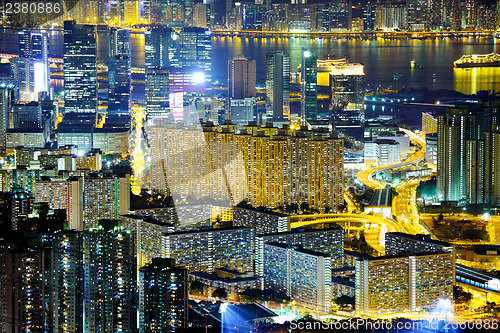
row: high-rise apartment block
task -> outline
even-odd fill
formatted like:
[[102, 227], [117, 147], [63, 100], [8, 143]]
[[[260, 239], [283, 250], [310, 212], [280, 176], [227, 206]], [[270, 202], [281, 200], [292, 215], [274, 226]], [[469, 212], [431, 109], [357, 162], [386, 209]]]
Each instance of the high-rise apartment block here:
[[173, 259], [154, 258], [150, 263], [140, 269], [139, 288], [139, 325], [141, 333], [174, 332], [187, 328], [188, 324], [188, 273], [187, 269], [176, 266]]
[[331, 291], [332, 293], [332, 267], [330, 255], [287, 245], [278, 243], [266, 243], [264, 246], [264, 267], [263, 272], [265, 287], [285, 293], [301, 307], [317, 313], [329, 313], [331, 308], [332, 298]]
[[290, 230], [290, 216], [285, 214], [280, 213], [265, 209], [262, 207], [258, 208], [254, 208], [250, 206], [243, 206], [241, 205], [233, 207], [233, 226], [243, 226], [251, 228], [254, 232], [254, 235], [286, 232]]
[[[285, 204], [307, 202], [310, 207], [324, 211], [327, 206], [335, 212], [342, 201], [343, 177], [343, 139], [333, 136], [330, 132], [284, 129], [275, 128], [269, 124], [263, 128], [252, 123], [237, 134], [236, 125], [204, 126], [203, 132], [196, 128], [177, 127], [167, 124], [155, 123], [147, 128], [153, 160], [151, 166], [153, 184], [159, 189], [168, 189], [182, 197], [210, 198], [220, 200], [231, 200], [232, 205], [236, 205], [246, 197], [250, 206], [274, 208]], [[196, 151], [196, 154], [186, 153], [186, 150]], [[232, 164], [231, 168], [225, 167]]]
[[97, 47], [95, 30], [95, 26], [76, 24], [75, 21], [64, 21], [64, 91], [65, 113], [97, 113], [97, 67], [96, 63], [97, 55]]
[[441, 252], [454, 253], [455, 249], [454, 245], [449, 243], [444, 242], [431, 239], [429, 235], [413, 235], [397, 232], [385, 233], [385, 255], [401, 255], [407, 253]]
[[312, 229], [304, 229], [301, 228], [286, 232], [256, 235], [256, 274], [260, 276], [264, 275], [264, 271], [267, 264], [265, 261], [265, 244], [270, 243], [278, 243], [293, 246], [299, 246], [304, 249], [323, 253], [331, 256], [331, 264], [332, 268], [342, 267], [344, 255], [344, 232], [342, 228]]
[[280, 51], [270, 53], [266, 54], [266, 112], [269, 117], [275, 119], [282, 119], [290, 114], [290, 60], [289, 56]]
[[499, 184], [498, 143], [499, 121], [499, 100], [494, 98], [488, 98], [476, 104], [462, 104], [452, 109], [447, 109], [446, 114], [438, 116], [437, 133], [437, 188], [439, 200], [444, 201], [454, 201], [460, 204], [498, 204], [500, 200]]
[[128, 174], [124, 176], [114, 175], [104, 175], [90, 174], [84, 178], [83, 182], [84, 198], [84, 229], [97, 228], [99, 219], [118, 219], [120, 215], [124, 215], [128, 213], [130, 202], [130, 182]]
[[91, 229], [84, 231], [84, 268], [85, 272], [84, 313], [85, 332], [100, 332], [108, 330], [115, 332], [135, 332], [137, 328], [137, 276], [135, 244], [135, 238], [133, 232], [124, 229], [118, 220], [100, 220], [98, 228]]
[[69, 229], [78, 230], [83, 230], [83, 182], [81, 178], [74, 177], [67, 179], [39, 180], [35, 182], [34, 189], [35, 202], [44, 202], [48, 203], [51, 209], [64, 209], [66, 213]]
[[181, 232], [167, 233], [163, 235], [163, 253], [162, 257], [175, 259], [178, 264], [188, 269], [188, 271], [200, 271], [212, 273], [214, 269], [224, 267], [241, 272], [245, 272], [252, 271], [253, 267], [252, 262], [252, 243], [253, 237], [251, 228], [239, 227], [233, 227], [229, 228], [204, 229]]
[[158, 258], [162, 257], [162, 236], [164, 233], [173, 232], [173, 225], [168, 223], [162, 222], [149, 217], [144, 217], [128, 214], [126, 215], [121, 215], [119, 218], [122, 223], [123, 228], [133, 231], [135, 236], [135, 242], [137, 258], [137, 269], [146, 265], [152, 262], [153, 258]]
[[389, 256], [368, 258], [356, 261], [356, 278], [355, 285], [356, 289], [355, 304], [356, 310], [359, 315], [376, 315], [392, 313], [429, 311], [434, 308], [440, 299], [453, 300], [453, 287], [455, 279], [454, 264], [454, 253], [447, 253], [437, 252], [435, 253], [422, 253], [409, 256]]

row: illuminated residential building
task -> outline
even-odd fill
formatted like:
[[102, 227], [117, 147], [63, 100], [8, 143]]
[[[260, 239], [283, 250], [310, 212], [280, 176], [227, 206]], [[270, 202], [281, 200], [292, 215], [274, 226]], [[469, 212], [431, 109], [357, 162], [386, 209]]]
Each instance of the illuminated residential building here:
[[140, 21], [140, 1], [136, 0], [125, 0], [124, 3], [124, 24], [128, 26], [133, 26], [139, 23]]
[[50, 260], [50, 254], [48, 250], [29, 249], [24, 246], [19, 246], [12, 244], [1, 244], [0, 249], [0, 328], [2, 332], [37, 332], [52, 331], [52, 325], [53, 317], [51, 305], [52, 297], [51, 271], [46, 266]]
[[[236, 205], [246, 198], [250, 206], [274, 208], [285, 204], [307, 202], [310, 207], [323, 211], [328, 207], [335, 212], [342, 201], [343, 177], [343, 140], [334, 136], [328, 132], [300, 130], [282, 130], [271, 126], [261, 127], [254, 124], [243, 127], [239, 134], [235, 133], [236, 125], [224, 126], [203, 126], [203, 130], [158, 122], [149, 124], [147, 130], [153, 159], [151, 165], [153, 184], [159, 189], [166, 189], [182, 198], [188, 196], [226, 201], [232, 205]], [[185, 153], [191, 150], [197, 150], [197, 155]]]
[[394, 1], [395, 2], [377, 3], [376, 10], [376, 14], [375, 29], [380, 30], [385, 30], [408, 29], [408, 10], [406, 2]]
[[437, 117], [431, 113], [423, 112], [422, 115], [422, 135], [426, 136], [425, 135], [438, 132], [437, 131]]
[[76, 177], [65, 180], [61, 179], [47, 180], [39, 180], [35, 182], [34, 191], [35, 202], [44, 202], [48, 203], [51, 209], [64, 209], [66, 213], [69, 229], [78, 230], [83, 230], [83, 183], [81, 179]]
[[290, 57], [281, 51], [271, 52], [266, 54], [266, 112], [269, 117], [275, 119], [282, 119], [290, 113]]
[[218, 288], [222, 288], [226, 290], [229, 298], [236, 297], [241, 293], [248, 289], [262, 289], [262, 277], [252, 276], [252, 273], [248, 274], [243, 274], [222, 268], [220, 269], [216, 269], [213, 274], [204, 272], [191, 272], [188, 278], [192, 281], [198, 281], [204, 284], [203, 295], [210, 295]]
[[486, 160], [484, 172], [485, 177], [484, 184], [484, 197], [486, 202], [491, 204], [500, 205], [500, 125], [493, 125], [490, 131], [486, 132], [484, 141], [485, 145], [484, 155]]
[[130, 182], [128, 174], [124, 176], [114, 175], [104, 175], [100, 176], [96, 174], [88, 174], [84, 179], [83, 183], [84, 195], [84, 229], [95, 228], [98, 226], [98, 221], [102, 219], [118, 219], [119, 215], [124, 215], [128, 213], [130, 202]]
[[455, 249], [455, 246], [449, 243], [444, 242], [431, 239], [428, 235], [424, 235], [420, 234], [416, 235], [412, 235], [398, 232], [390, 232], [385, 234], [385, 251], [386, 255], [401, 255], [407, 253], [439, 252], [443, 252], [454, 253]]
[[151, 263], [153, 258], [162, 257], [162, 237], [163, 233], [174, 232], [172, 224], [159, 221], [152, 218], [138, 216], [136, 215], [126, 214], [128, 215], [121, 215], [119, 218], [122, 223], [123, 228], [134, 232], [137, 257], [137, 269]]
[[47, 139], [45, 132], [41, 129], [8, 129], [6, 132], [6, 149], [12, 149], [18, 147], [34, 148], [35, 147], [41, 148], [45, 146]]
[[139, 333], [175, 332], [188, 328], [188, 274], [187, 269], [176, 266], [173, 259], [154, 258], [151, 262], [140, 269], [139, 288]]
[[108, 63], [108, 114], [110, 115], [129, 114], [131, 105], [131, 56], [130, 35], [129, 30], [123, 29], [113, 29], [110, 30], [109, 52]]
[[41, 241], [44, 246], [51, 247], [53, 252], [51, 266], [53, 273], [51, 283], [54, 289], [52, 302], [51, 304], [53, 316], [53, 332], [57, 331], [86, 332], [83, 327], [84, 299], [85, 280], [84, 275], [84, 236], [82, 232], [76, 231], [62, 231], [54, 233], [42, 235]]
[[241, 272], [245, 272], [252, 271], [252, 243], [253, 237], [251, 228], [239, 227], [232, 227], [228, 228], [208, 229], [193, 230], [181, 232], [167, 233], [163, 235], [163, 257], [175, 259], [178, 264], [186, 268], [190, 272], [195, 271], [212, 272], [214, 269], [224, 267]]
[[299, 307], [304, 308], [315, 313], [329, 313], [331, 309], [332, 295], [332, 265], [330, 255], [284, 244], [278, 243], [265, 243], [263, 253], [264, 262], [263, 273], [265, 288], [269, 288], [287, 294]]
[[278, 243], [290, 246], [299, 246], [304, 249], [323, 253], [331, 256], [331, 265], [333, 269], [343, 265], [344, 232], [342, 228], [309, 229], [298, 228], [287, 232], [264, 234], [256, 235], [256, 244], [255, 248], [256, 254], [256, 274], [260, 276], [264, 275], [265, 265], [265, 244], [270, 243]]
[[243, 226], [252, 228], [254, 235], [287, 232], [290, 228], [290, 216], [288, 215], [261, 208], [254, 208], [250, 206], [246, 207], [241, 205], [233, 207], [233, 226]]
[[441, 299], [453, 301], [453, 287], [455, 279], [454, 264], [454, 253], [423, 253], [407, 256], [388, 256], [367, 258], [356, 261], [356, 294], [355, 305], [357, 314], [367, 316], [393, 313], [429, 311], [433, 309]]
[[494, 140], [496, 129], [500, 118], [498, 108], [498, 100], [491, 98], [476, 104], [462, 104], [452, 109], [447, 109], [446, 114], [438, 116], [437, 135], [437, 188], [439, 200], [444, 201], [455, 201], [460, 204], [475, 204], [492, 203], [496, 200], [491, 188], [499, 186], [495, 183], [496, 162], [494, 158], [497, 145]]
[[75, 21], [64, 21], [64, 91], [65, 113], [89, 113], [93, 114], [97, 112], [97, 67], [96, 63], [97, 55], [97, 47], [95, 30], [95, 26], [76, 24]]
[[135, 332], [137, 328], [137, 264], [135, 248], [135, 237], [133, 233], [122, 226], [120, 221], [114, 220], [100, 220], [98, 228], [84, 230], [84, 273], [85, 284], [84, 297], [84, 310], [80, 315], [84, 314], [85, 332], [100, 332], [104, 331], [125, 332]]
[[428, 166], [433, 168], [434, 169], [435, 169], [437, 165], [438, 155], [437, 133], [429, 133], [431, 134], [426, 134], [425, 138], [426, 142], [426, 159]]
[[[25, 192], [22, 188], [16, 187], [10, 192], [6, 193], [4, 203], [4, 210], [3, 214], [4, 218], [4, 222], [13, 230], [17, 230], [17, 226], [18, 222], [21, 217], [25, 217], [32, 212], [34, 202], [34, 198], [29, 194]], [[18, 185], [17, 181], [15, 178], [13, 181], [13, 187]]]
[[318, 112], [317, 103], [317, 58], [314, 51], [302, 49], [301, 70], [301, 117], [306, 120], [313, 120], [317, 119], [317, 110]]
[[236, 57], [228, 62], [228, 80], [229, 84], [228, 89], [228, 95], [230, 99], [243, 99], [256, 96], [256, 61], [247, 59], [242, 55]]
[[117, 154], [115, 153], [127, 154], [129, 151], [129, 147], [130, 129], [125, 127], [105, 127], [101, 128], [94, 128], [92, 135], [92, 150], [99, 150], [106, 154], [110, 153]]

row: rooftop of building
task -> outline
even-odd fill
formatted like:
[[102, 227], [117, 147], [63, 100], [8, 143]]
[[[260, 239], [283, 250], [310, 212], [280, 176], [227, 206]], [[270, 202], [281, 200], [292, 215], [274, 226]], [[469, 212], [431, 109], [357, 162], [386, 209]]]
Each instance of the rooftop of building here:
[[387, 255], [383, 256], [367, 258], [367, 260], [373, 261], [388, 260], [405, 258], [412, 257], [417, 257], [434, 256], [446, 254], [446, 255], [450, 255], [450, 253], [448, 252], [436, 251], [432, 252], [423, 252], [407, 254]]
[[164, 235], [177, 235], [186, 234], [207, 233], [217, 231], [215, 232], [232, 231], [239, 231], [246, 230], [251, 231], [251, 228], [241, 226], [237, 226], [235, 227], [214, 228], [212, 227], [202, 227], [196, 230], [176, 231], [177, 232], [168, 233], [164, 233]]
[[443, 246], [446, 247], [450, 247], [454, 245], [452, 244], [437, 240], [432, 239], [429, 235], [419, 234], [413, 235], [400, 232], [390, 232], [385, 234], [387, 239], [387, 236], [391, 237], [398, 237], [416, 241], [422, 241], [437, 245]]
[[162, 226], [173, 226], [173, 224], [161, 221], [153, 218], [154, 217], [148, 216], [141, 216], [133, 214], [124, 214], [126, 215], [121, 215], [121, 216], [132, 219], [137, 220], [141, 220], [145, 222]]
[[243, 277], [229, 278], [221, 277], [217, 275], [212, 273], [202, 272], [192, 272], [188, 274], [191, 275], [195, 277], [199, 277], [205, 279], [213, 281], [220, 281], [228, 283], [234, 283], [252, 281], [258, 280], [261, 278], [259, 277]]
[[339, 227], [334, 227], [318, 229], [300, 227], [298, 228], [294, 228], [289, 231], [285, 232], [281, 232], [262, 234], [258, 234], [257, 237], [265, 237], [272, 236], [287, 235], [295, 234], [316, 233], [320, 232], [337, 231], [343, 231], [343, 228]]
[[338, 277], [332, 277], [332, 283], [335, 284], [342, 285], [347, 286], [345, 287], [355, 288], [355, 282], [350, 280]]
[[287, 217], [288, 215], [283, 213], [275, 212], [267, 208], [262, 206], [255, 208], [249, 205], [250, 204], [244, 204], [246, 203], [242, 202], [237, 205], [234, 208], [247, 210], [266, 214], [275, 216], [280, 217]]
[[288, 249], [289, 248], [294, 250], [294, 251], [314, 256], [321, 257], [332, 257], [328, 254], [327, 254], [320, 252], [315, 251], [306, 249], [299, 245], [291, 245], [275, 242], [271, 242], [267, 243], [264, 243], [267, 245], [277, 247], [284, 249]]

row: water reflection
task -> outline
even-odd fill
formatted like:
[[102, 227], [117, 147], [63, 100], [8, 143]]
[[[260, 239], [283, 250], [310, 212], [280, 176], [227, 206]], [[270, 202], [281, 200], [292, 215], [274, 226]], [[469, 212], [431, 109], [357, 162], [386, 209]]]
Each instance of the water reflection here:
[[482, 90], [488, 90], [496, 92], [500, 92], [500, 67], [476, 67], [472, 68], [454, 68], [454, 76], [455, 90], [459, 91], [466, 94], [472, 94]]

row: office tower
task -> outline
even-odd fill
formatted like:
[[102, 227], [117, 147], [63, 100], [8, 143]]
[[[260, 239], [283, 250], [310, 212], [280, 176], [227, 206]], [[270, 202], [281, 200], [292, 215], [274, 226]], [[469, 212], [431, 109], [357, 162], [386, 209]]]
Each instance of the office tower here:
[[14, 86], [7, 86], [2, 84], [0, 87], [0, 150], [5, 152], [6, 144], [6, 131], [9, 127], [9, 116], [12, 105], [14, 100], [13, 96], [13, 92]]
[[341, 30], [351, 30], [352, 26], [352, 2], [343, 0], [335, 0], [330, 2], [330, 31]]
[[331, 308], [332, 296], [331, 257], [327, 254], [290, 246], [285, 244], [271, 242], [264, 244], [263, 254], [264, 260], [264, 270], [263, 268], [265, 288], [268, 288], [285, 293], [301, 307], [317, 313], [329, 313]]
[[330, 255], [332, 268], [337, 268], [342, 267], [344, 259], [344, 232], [342, 228], [308, 229], [299, 228], [290, 230], [292, 231], [267, 234], [261, 234], [256, 236], [256, 242], [255, 246], [256, 256], [256, 274], [260, 276], [264, 275], [264, 268], [266, 264], [264, 260], [265, 254], [264, 255], [265, 244], [270, 243], [278, 243], [290, 246], [299, 246], [304, 249], [319, 252]]
[[211, 36], [210, 31], [202, 28], [192, 27], [187, 27], [180, 32], [178, 40], [179, 64], [184, 67], [195, 67], [204, 73], [204, 81], [206, 81], [209, 87], [211, 80], [211, 67], [212, 63], [211, 52]]
[[365, 79], [364, 72], [364, 65], [359, 63], [350, 63], [345, 59], [337, 60], [318, 60], [318, 86], [329, 86], [331, 99], [333, 107], [333, 124], [336, 129], [359, 140], [363, 139], [364, 113]]
[[169, 72], [167, 69], [155, 68], [146, 69], [146, 100], [147, 104], [146, 109], [148, 117], [164, 115], [168, 114], [170, 110], [169, 87]]
[[84, 178], [83, 184], [84, 192], [84, 229], [97, 228], [99, 219], [118, 219], [119, 215], [124, 215], [128, 213], [130, 202], [130, 183], [128, 174], [124, 176], [116, 175], [104, 175], [100, 176], [96, 174], [90, 174]]
[[17, 103], [13, 105], [13, 128], [18, 129], [37, 129], [41, 128], [42, 115], [40, 103], [36, 102], [30, 102], [28, 103]]
[[40, 332], [53, 331], [51, 326], [53, 318], [51, 310], [52, 292], [50, 261], [50, 251], [42, 249], [28, 249], [25, 244], [20, 245], [14, 244], [1, 244], [0, 249], [0, 329], [4, 332]]
[[14, 77], [19, 90], [20, 100], [27, 101], [38, 100], [38, 92], [49, 92], [50, 88], [50, 74], [49, 51], [49, 40], [48, 33], [44, 32], [37, 32], [26, 30], [18, 32], [19, 44], [19, 57], [12, 62], [13, 64]]
[[110, 32], [108, 67], [108, 115], [112, 115], [129, 114], [131, 103], [131, 65], [130, 34], [128, 29], [116, 29], [112, 28]]
[[242, 55], [236, 57], [228, 62], [228, 80], [229, 84], [228, 89], [228, 96], [232, 99], [241, 99], [249, 97], [256, 97], [256, 64], [255, 60], [248, 60]]
[[[307, 202], [312, 209], [337, 211], [342, 201], [344, 152], [343, 139], [337, 137], [328, 132], [301, 130], [280, 130], [268, 124], [265, 128], [258, 126], [254, 123], [244, 127], [240, 133], [236, 134], [236, 124], [231, 128], [227, 126], [204, 126], [201, 133], [199, 129], [155, 123], [148, 126], [147, 131], [152, 154], [151, 175], [156, 188], [176, 193], [180, 197], [209, 198], [219, 200], [231, 200], [232, 205], [236, 205], [245, 197], [251, 206], [273, 208], [289, 204]], [[184, 152], [193, 148], [199, 153], [195, 155]], [[223, 165], [226, 171], [222, 174]]]
[[410, 253], [414, 254], [430, 252], [443, 252], [454, 253], [456, 247], [452, 244], [431, 239], [430, 236], [421, 234], [413, 235], [397, 232], [390, 232], [385, 234], [385, 255], [401, 255]]
[[275, 51], [277, 52], [267, 53], [266, 57], [266, 112], [268, 116], [274, 119], [282, 119], [284, 117], [289, 115], [290, 107], [290, 63], [289, 56], [284, 54], [282, 51]]
[[153, 259], [162, 257], [162, 233], [173, 232], [174, 228], [172, 224], [159, 221], [149, 217], [144, 217], [128, 214], [126, 215], [121, 215], [119, 218], [122, 223], [122, 225], [125, 229], [133, 231], [136, 238], [135, 238], [137, 261], [137, 269], [151, 263]]
[[369, 3], [365, 5], [363, 14], [364, 20], [364, 30], [372, 31], [375, 30], [376, 10], [376, 5], [374, 4]]
[[239, 129], [247, 125], [251, 122], [257, 122], [258, 100], [255, 96], [241, 99], [230, 98], [229, 103], [229, 114], [231, 121], [237, 125]]
[[79, 230], [83, 230], [83, 183], [81, 178], [76, 178], [47, 180], [39, 180], [35, 182], [34, 191], [35, 203], [42, 202], [48, 203], [51, 209], [64, 209], [66, 213], [68, 225], [68, 229]]
[[[491, 197], [492, 192], [486, 188], [495, 183], [491, 177], [496, 161], [491, 160], [493, 151], [488, 140], [488, 147], [485, 144], [490, 132], [495, 128], [499, 120], [498, 102], [494, 97], [475, 104], [462, 104], [453, 109], [447, 109], [446, 114], [438, 116], [437, 133], [438, 156], [437, 165], [437, 188], [439, 201], [455, 201], [459, 204], [482, 204], [496, 201]], [[488, 148], [488, 155], [485, 155], [486, 150]]]
[[22, 188], [13, 188], [11, 192], [6, 192], [5, 197], [3, 215], [3, 220], [6, 224], [9, 229], [14, 230], [18, 230], [18, 223], [20, 219], [27, 216], [32, 213], [33, 203], [34, 205], [34, 200], [32, 196], [24, 191]]
[[455, 279], [454, 262], [454, 253], [447, 253], [437, 252], [411, 255], [407, 256], [390, 256], [366, 258], [356, 261], [355, 281], [356, 291], [355, 301], [357, 313], [361, 315], [377, 315], [393, 313], [427, 311], [434, 308], [440, 299], [453, 300], [453, 287]]
[[192, 20], [192, 26], [196, 27], [200, 27], [205, 29], [208, 28], [207, 21], [207, 11], [208, 5], [206, 4], [196, 4], [193, 9]]
[[75, 21], [64, 21], [64, 97], [65, 113], [72, 113], [83, 114], [88, 113], [95, 114], [97, 111], [97, 76], [96, 57], [97, 48], [95, 30], [95, 26], [76, 24]]
[[125, 0], [124, 3], [124, 24], [128, 26], [132, 26], [138, 24], [140, 21], [140, 1], [136, 0]]
[[187, 328], [188, 324], [188, 275], [186, 269], [176, 266], [173, 259], [154, 258], [151, 262], [140, 269], [139, 290], [139, 316], [140, 332], [148, 333], [165, 332], [175, 332]]
[[180, 265], [184, 267], [189, 271], [200, 271], [212, 273], [215, 268], [225, 267], [241, 272], [247, 272], [252, 270], [252, 229], [243, 227], [233, 227], [229, 228], [205, 229], [169, 233], [163, 234], [163, 244], [166, 244], [163, 257], [172, 258]]
[[100, 220], [98, 228], [84, 230], [84, 254], [85, 258], [84, 267], [85, 271], [84, 314], [85, 332], [100, 332], [104, 331], [119, 332], [137, 332], [137, 278], [135, 244], [133, 232], [124, 229], [118, 220]]
[[301, 117], [305, 120], [317, 120], [317, 58], [314, 51], [302, 49], [301, 68]]
[[177, 35], [172, 29], [163, 26], [159, 26], [145, 32], [145, 63], [146, 69], [153, 68], [165, 68], [177, 65], [176, 44]]
[[428, 7], [429, 5], [427, 0], [409, 0], [408, 3], [408, 26], [411, 31], [422, 31], [427, 29], [429, 25], [429, 17], [430, 11]]
[[429, 134], [426, 134], [425, 138], [426, 142], [426, 153], [425, 151], [426, 157], [427, 165], [435, 170], [437, 166], [438, 154], [437, 133], [433, 133]]
[[53, 298], [51, 303], [53, 316], [53, 332], [77, 332], [81, 333], [89, 331], [84, 330], [82, 314], [84, 313], [84, 290], [85, 286], [84, 271], [84, 238], [82, 233], [78, 231], [63, 231], [49, 234], [43, 234], [41, 237], [41, 245], [52, 248], [52, 260], [51, 265], [53, 274], [51, 282], [53, 286]]

